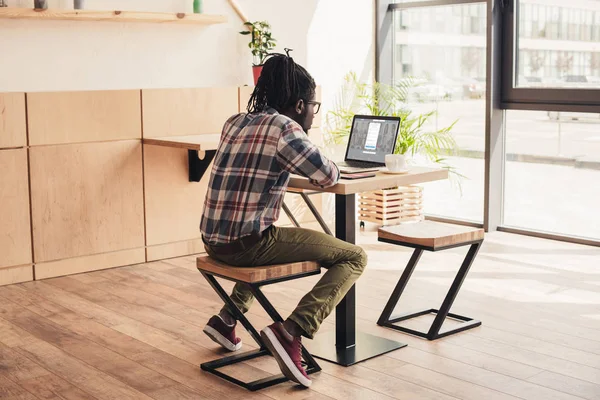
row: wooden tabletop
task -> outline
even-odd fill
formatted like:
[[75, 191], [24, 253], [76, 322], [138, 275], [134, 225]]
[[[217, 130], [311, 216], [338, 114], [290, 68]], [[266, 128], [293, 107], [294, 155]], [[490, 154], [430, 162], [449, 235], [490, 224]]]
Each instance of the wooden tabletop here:
[[319, 188], [311, 184], [308, 179], [300, 176], [292, 175], [289, 184], [289, 188], [308, 189], [328, 193], [342, 194], [345, 195], [365, 192], [399, 186], [403, 186], [439, 180], [443, 180], [448, 178], [448, 173], [447, 169], [422, 167], [412, 167], [408, 173], [399, 175], [387, 174], [379, 171], [375, 177], [352, 180], [341, 179], [336, 185], [325, 189]]
[[216, 150], [219, 144], [220, 134], [199, 134], [201, 135], [178, 136], [151, 138], [144, 138], [142, 143], [149, 145], [155, 145], [169, 147], [181, 148], [191, 150], [203, 151], [210, 150]]

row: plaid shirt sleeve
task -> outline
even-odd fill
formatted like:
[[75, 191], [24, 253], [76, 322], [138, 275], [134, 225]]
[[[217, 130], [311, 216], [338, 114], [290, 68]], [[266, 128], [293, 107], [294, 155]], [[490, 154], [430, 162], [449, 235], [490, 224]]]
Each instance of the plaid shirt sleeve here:
[[305, 132], [299, 128], [296, 124], [289, 124], [282, 133], [277, 146], [277, 159], [282, 169], [296, 175], [300, 175], [308, 178], [315, 185], [323, 188], [332, 186], [336, 184], [340, 177], [339, 170], [335, 163], [325, 157], [313, 143], [309, 139]]

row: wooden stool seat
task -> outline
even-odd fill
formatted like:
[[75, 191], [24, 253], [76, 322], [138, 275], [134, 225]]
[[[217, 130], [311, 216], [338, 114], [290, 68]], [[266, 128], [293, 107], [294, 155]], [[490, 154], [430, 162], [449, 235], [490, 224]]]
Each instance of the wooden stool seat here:
[[[283, 319], [262, 292], [261, 287], [267, 285], [314, 275], [320, 274], [320, 265], [315, 262], [300, 262], [247, 268], [231, 266], [207, 256], [197, 257], [197, 268], [228, 307], [233, 316], [241, 323], [258, 345], [260, 349], [240, 354], [231, 355], [212, 361], [200, 364], [201, 369], [247, 389], [251, 391], [259, 390], [289, 380], [282, 374], [268, 377], [249, 382], [242, 381], [220, 370], [222, 368], [226, 367], [270, 354], [259, 333], [236, 305], [226, 291], [219, 283], [216, 277], [247, 285], [256, 299], [274, 321], [283, 322]], [[303, 346], [302, 353], [307, 374], [311, 374], [321, 370], [319, 365]]]
[[275, 279], [292, 278], [296, 275], [319, 271], [321, 266], [315, 262], [300, 262], [284, 264], [245, 268], [241, 267], [234, 267], [226, 264], [207, 256], [197, 258], [197, 267], [200, 272], [205, 272], [228, 279], [246, 283], [258, 283]]
[[378, 234], [379, 238], [393, 241], [397, 244], [420, 246], [425, 247], [432, 251], [455, 246], [461, 246], [472, 242], [479, 241], [484, 239], [484, 230], [480, 228], [475, 228], [466, 226], [456, 225], [426, 220], [412, 224], [406, 224], [389, 227], [383, 227], [379, 229]]
[[[436, 222], [427, 220], [416, 223], [380, 228], [378, 232], [378, 241], [414, 248], [413, 254], [402, 274], [383, 311], [378, 320], [378, 325], [383, 326], [431, 340], [437, 339], [482, 325], [480, 321], [450, 312], [452, 305], [484, 239], [484, 230], [482, 229]], [[461, 246], [470, 246], [467, 254], [453, 281], [440, 309], [429, 309], [391, 316], [423, 252], [443, 250]], [[429, 330], [425, 332], [398, 325], [399, 322], [429, 314], [437, 314]], [[463, 322], [455, 328], [440, 332], [442, 325], [447, 317]]]

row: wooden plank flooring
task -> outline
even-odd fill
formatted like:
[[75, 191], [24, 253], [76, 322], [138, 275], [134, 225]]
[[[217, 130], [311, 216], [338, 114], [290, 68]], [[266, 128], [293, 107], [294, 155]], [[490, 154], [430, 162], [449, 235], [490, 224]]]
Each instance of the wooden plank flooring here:
[[[195, 268], [195, 257], [191, 256], [96, 272], [0, 287], [0, 399], [341, 399], [457, 399], [488, 400], [500, 399], [553, 400], [600, 399], [600, 249], [501, 233], [489, 233], [452, 311], [482, 320], [482, 327], [432, 342], [376, 326], [376, 320], [409, 257], [411, 250], [377, 242], [374, 230], [359, 233], [358, 239], [369, 255], [369, 267], [358, 283], [357, 325], [360, 330], [408, 343], [408, 347], [348, 368], [321, 361], [324, 371], [314, 376], [311, 390], [300, 390], [289, 382], [253, 394], [199, 370], [199, 363], [217, 358], [223, 354], [201, 331], [208, 318], [220, 309], [222, 303]], [[425, 253], [398, 307], [402, 311], [439, 306], [467, 248], [434, 253]], [[318, 280], [318, 276], [266, 287], [265, 292], [283, 315], [290, 313], [304, 293]], [[276, 364], [269, 356], [228, 368], [242, 379], [253, 379], [279, 372]], [[247, 315], [259, 329], [269, 323], [267, 315], [257, 304]], [[257, 347], [246, 332], [240, 332], [246, 350]], [[432, 317], [426, 316], [410, 322], [411, 326], [426, 327]], [[324, 322], [322, 331], [333, 329], [334, 315]]]

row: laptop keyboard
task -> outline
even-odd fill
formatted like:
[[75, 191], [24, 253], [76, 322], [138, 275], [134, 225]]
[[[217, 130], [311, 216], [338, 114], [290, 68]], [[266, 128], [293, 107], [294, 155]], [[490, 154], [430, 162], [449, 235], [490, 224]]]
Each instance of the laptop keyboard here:
[[338, 164], [340, 166], [345, 166], [355, 168], [377, 168], [381, 167], [381, 164], [368, 162], [356, 161], [345, 161]]

